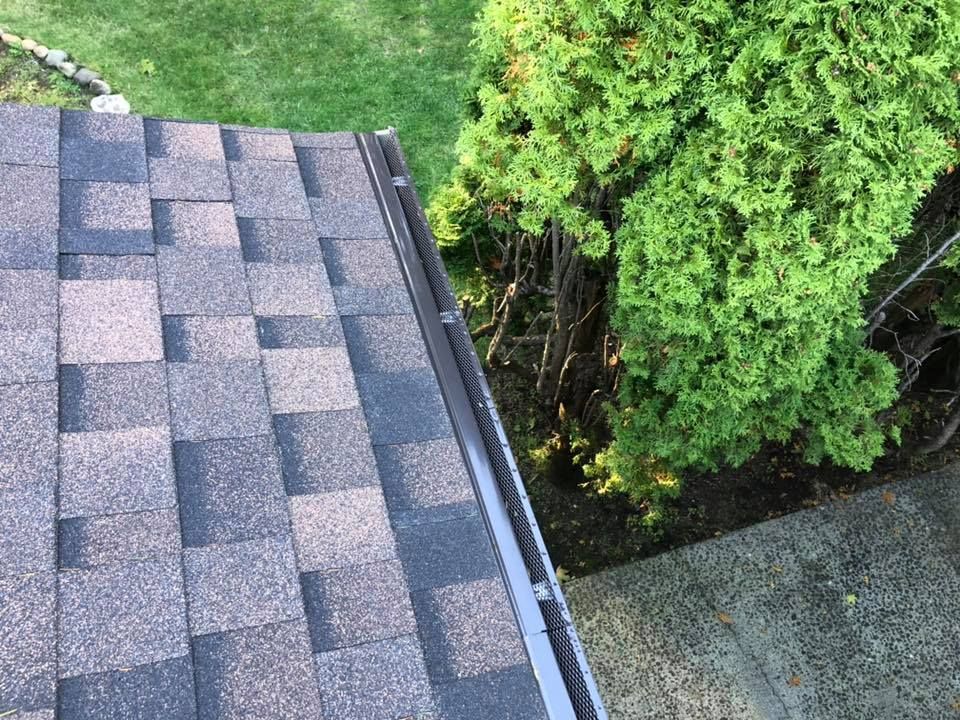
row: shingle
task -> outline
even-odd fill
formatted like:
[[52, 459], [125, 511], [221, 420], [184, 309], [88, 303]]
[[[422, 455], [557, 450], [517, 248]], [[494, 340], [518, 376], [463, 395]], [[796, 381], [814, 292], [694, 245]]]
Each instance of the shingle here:
[[0, 384], [6, 384], [54, 380], [56, 376], [57, 316], [57, 286], [55, 270], [0, 270]]
[[330, 132], [328, 133], [292, 133], [291, 137], [294, 147], [341, 148], [356, 148], [357, 144], [353, 132]]
[[159, 426], [147, 428], [62, 434], [60, 440], [60, 518], [67, 518], [149, 510], [172, 507], [176, 502], [169, 427]]
[[247, 314], [251, 311], [243, 262], [238, 250], [226, 248], [177, 248], [160, 246], [158, 250], [158, 265], [161, 293], [161, 303], [164, 315], [226, 315]]
[[393, 246], [389, 240], [348, 240], [324, 239], [322, 243], [325, 264], [332, 284], [359, 287], [405, 287], [404, 282]]
[[373, 718], [419, 718], [433, 711], [434, 707], [421, 650], [416, 638], [410, 635], [323, 653], [316, 656], [317, 671], [320, 685], [323, 689], [323, 706], [326, 716], [340, 720], [369, 720]]
[[88, 138], [63, 136], [61, 143], [60, 175], [62, 179], [112, 182], [123, 183], [146, 183], [148, 179], [147, 161], [144, 146], [139, 142], [127, 142], [101, 141]]
[[292, 163], [261, 160], [228, 163], [231, 183], [233, 188], [235, 209], [238, 217], [307, 220], [312, 218], [297, 165]]
[[287, 495], [308, 494], [378, 484], [377, 468], [362, 410], [358, 408], [334, 412], [275, 415], [273, 421], [281, 456], [284, 481]]
[[64, 720], [197, 720], [193, 666], [190, 655], [188, 655], [130, 668], [69, 678], [60, 681], [59, 717]]
[[211, 362], [235, 360], [259, 360], [259, 349], [254, 318], [248, 315], [235, 316], [163, 316], [163, 331], [166, 359], [170, 362]]
[[199, 201], [229, 201], [232, 197], [229, 178], [225, 161], [217, 160], [162, 158], [150, 156], [148, 160], [150, 183], [150, 198], [157, 199]]
[[320, 236], [329, 238], [360, 239], [375, 239], [388, 237], [387, 232], [378, 204], [372, 200], [336, 200], [310, 197], [309, 204], [313, 220]]
[[343, 318], [342, 322], [349, 352], [355, 373], [379, 373], [430, 368], [431, 364], [418, 322], [414, 315], [393, 316], [355, 316]]
[[233, 161], [256, 160], [297, 161], [289, 134], [281, 132], [253, 132], [224, 129], [221, 131], [223, 144], [227, 159]]
[[292, 718], [322, 718], [317, 684], [313, 671], [305, 622], [301, 620], [203, 636], [194, 639], [194, 656], [199, 717], [221, 720], [288, 720]]
[[190, 629], [193, 636], [303, 618], [303, 609], [294, 554], [289, 535], [200, 548], [189, 548], [184, 551], [184, 566], [188, 600]]
[[64, 255], [60, 257], [59, 274], [61, 280], [157, 280], [156, 260], [150, 255]]
[[413, 313], [413, 308], [406, 288], [362, 288], [342, 286], [334, 286], [333, 293], [338, 311], [341, 316], [368, 315], [404, 315]]
[[162, 360], [163, 352], [156, 282], [113, 280], [109, 281], [64, 281], [60, 285], [60, 362], [65, 364], [88, 363], [120, 363]]
[[180, 530], [177, 509], [172, 509], [82, 518], [69, 518], [60, 521], [58, 539], [60, 568], [86, 568], [111, 563], [134, 560], [143, 560], [180, 552]]
[[145, 140], [143, 119], [136, 115], [125, 115], [110, 113], [94, 113], [83, 111], [63, 110], [62, 115], [62, 126], [61, 133], [64, 138], [77, 138], [100, 142], [132, 143], [144, 145]]
[[365, 409], [374, 445], [395, 444], [435, 439], [452, 436], [452, 429], [443, 399], [432, 370], [419, 370], [394, 373], [358, 373], [356, 377], [360, 395]]
[[278, 535], [290, 531], [287, 507], [274, 444], [269, 436], [190, 443], [176, 443], [174, 451], [179, 491], [183, 545], [190, 547], [226, 543]]
[[151, 158], [169, 158], [215, 160], [225, 160], [221, 142], [219, 126], [212, 123], [204, 123], [168, 121], [147, 118], [144, 123], [147, 151]]
[[369, 176], [358, 149], [322, 149], [310, 147], [297, 147], [296, 152], [307, 196], [332, 200], [343, 200], [352, 201], [361, 200], [374, 201], [375, 197]]
[[181, 656], [189, 652], [180, 561], [176, 556], [154, 560], [128, 563], [87, 570], [64, 571], [59, 574], [59, 676], [63, 678], [124, 668]]
[[6, 103], [0, 105], [0, 159], [7, 163], [26, 165], [57, 166], [58, 156], [60, 121], [60, 111], [55, 108], [30, 107]]
[[322, 265], [278, 265], [258, 263], [250, 263], [247, 268], [251, 297], [254, 313], [258, 315], [291, 315], [298, 316], [321, 315], [335, 315], [336, 310], [330, 286]]
[[[0, 635], [3, 639], [0, 650], [0, 713], [19, 708], [22, 711], [54, 707], [56, 696], [56, 575], [50, 572], [7, 578], [0, 582]], [[22, 716], [14, 712], [14, 717], [18, 719]]]
[[363, 487], [314, 495], [302, 495], [289, 498], [299, 569], [304, 572], [342, 567], [348, 565], [396, 559], [396, 550], [382, 495], [378, 487]]
[[248, 262], [271, 262], [279, 264], [306, 263], [321, 263], [321, 254], [317, 233], [313, 223], [308, 220], [296, 220], [237, 218], [244, 259]]
[[211, 363], [173, 363], [168, 366], [172, 428], [175, 440], [200, 440], [261, 435], [270, 431], [269, 411], [259, 364], [251, 361]]
[[167, 401], [166, 373], [162, 362], [147, 363], [74, 365], [60, 365], [59, 382], [60, 428], [61, 432], [82, 432], [102, 430], [112, 430], [169, 424], [170, 416]]
[[430, 678], [436, 682], [480, 675], [488, 672], [505, 669], [525, 662], [526, 657], [510, 604], [501, 579], [497, 577], [413, 593], [412, 598]]
[[55, 506], [53, 488], [49, 482], [37, 486], [8, 490], [0, 490], [0, 577], [53, 570], [55, 566]]
[[409, 444], [379, 446], [375, 450], [379, 472], [391, 518], [396, 527], [425, 522], [434, 522], [477, 514], [478, 507], [472, 484], [457, 443], [454, 439], [449, 438]]
[[256, 321], [260, 346], [269, 349], [319, 347], [343, 346], [345, 341], [339, 317], [334, 316], [302, 317], [258, 317]]
[[150, 201], [147, 185], [139, 183], [99, 182], [64, 180], [61, 184], [60, 227], [60, 249], [64, 254], [153, 254], [154, 248]]
[[269, 349], [262, 351], [271, 409], [275, 413], [315, 412], [347, 409], [360, 406], [346, 349], [342, 347], [325, 348]]
[[289, 133], [286, 129], [269, 127], [256, 127], [243, 125], [229, 124], [221, 124], [221, 130], [235, 131], [237, 132], [250, 133], [282, 135], [289, 135]]
[[501, 720], [548, 720], [534, 673], [526, 666], [518, 666], [509, 669], [436, 685], [435, 690], [442, 717], [446, 720], [487, 720], [492, 717]]
[[314, 653], [409, 634], [416, 632], [416, 624], [402, 568], [398, 561], [386, 561], [328, 571], [307, 573], [302, 576], [303, 596]]
[[13, 269], [34, 269], [57, 270], [58, 241], [56, 230], [51, 228], [30, 229], [26, 228], [16, 229], [0, 228], [0, 268]]
[[240, 241], [231, 203], [213, 202], [153, 201], [153, 219], [157, 244], [172, 245], [179, 247], [219, 246], [220, 247], [239, 247]]
[[415, 591], [492, 577], [499, 573], [485, 524], [479, 515], [441, 522], [415, 525], [395, 529], [399, 555], [404, 564], [410, 589]]
[[27, 229], [32, 230], [56, 230], [59, 226], [59, 182], [58, 171], [54, 168], [19, 166], [0, 163], [0, 228], [7, 230]]
[[0, 491], [33, 488], [51, 488], [56, 481], [57, 465], [57, 399], [56, 382], [0, 386]]

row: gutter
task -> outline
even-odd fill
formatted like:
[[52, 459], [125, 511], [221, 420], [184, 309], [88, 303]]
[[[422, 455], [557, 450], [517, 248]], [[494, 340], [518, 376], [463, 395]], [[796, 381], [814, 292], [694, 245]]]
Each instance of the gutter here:
[[498, 413], [421, 205], [394, 129], [375, 133], [358, 134], [356, 138], [399, 261], [454, 428], [455, 435], [463, 453], [519, 628], [550, 720], [608, 720], [534, 516]]

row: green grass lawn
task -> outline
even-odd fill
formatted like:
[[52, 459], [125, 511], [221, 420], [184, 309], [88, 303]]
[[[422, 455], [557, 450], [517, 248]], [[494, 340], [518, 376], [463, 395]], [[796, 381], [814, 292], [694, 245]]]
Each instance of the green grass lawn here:
[[43, 0], [2, 0], [0, 24], [52, 47], [62, 47], [82, 62], [100, 70], [116, 91], [124, 93], [137, 113], [308, 131], [381, 129], [389, 125], [396, 126], [425, 200], [445, 178], [455, 159], [454, 146], [462, 115], [472, 21], [481, 0]]
[[86, 107], [90, 99], [76, 85], [59, 74], [48, 72], [28, 53], [0, 45], [0, 103], [12, 102], [39, 105], [49, 105], [77, 109]]

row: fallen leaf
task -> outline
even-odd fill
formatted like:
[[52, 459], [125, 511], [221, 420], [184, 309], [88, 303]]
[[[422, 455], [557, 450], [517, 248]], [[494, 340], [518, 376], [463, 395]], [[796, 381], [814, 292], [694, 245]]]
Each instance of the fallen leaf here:
[[801, 684], [801, 679], [798, 675], [794, 675], [787, 680], [787, 684], [792, 687], [799, 687]]
[[782, 565], [776, 564], [775, 563], [772, 567], [773, 572], [779, 573], [783, 573], [784, 569]]
[[734, 622], [732, 616], [727, 613], [723, 612], [717, 612], [717, 619], [721, 622], [726, 625], [732, 625]]
[[851, 606], [856, 604], [858, 600], [857, 594], [849, 593], [845, 598], [846, 603]]
[[562, 583], [568, 581], [570, 577], [569, 573], [561, 566], [557, 566], [556, 571], [556, 575], [558, 582]]
[[882, 493], [882, 500], [885, 504], [889, 506], [893, 506], [895, 502], [895, 494], [888, 490]]

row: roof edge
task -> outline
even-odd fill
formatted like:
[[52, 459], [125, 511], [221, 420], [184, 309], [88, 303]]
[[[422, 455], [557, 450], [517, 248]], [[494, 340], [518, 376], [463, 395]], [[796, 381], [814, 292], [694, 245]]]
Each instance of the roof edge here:
[[357, 135], [357, 140], [389, 232], [396, 249], [408, 288], [474, 487], [548, 716], [552, 720], [608, 720], [600, 696], [575, 630], [492, 397], [421, 204], [394, 129]]

